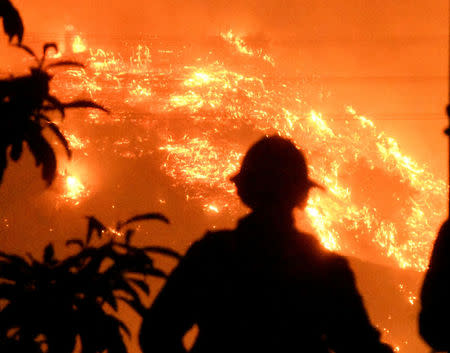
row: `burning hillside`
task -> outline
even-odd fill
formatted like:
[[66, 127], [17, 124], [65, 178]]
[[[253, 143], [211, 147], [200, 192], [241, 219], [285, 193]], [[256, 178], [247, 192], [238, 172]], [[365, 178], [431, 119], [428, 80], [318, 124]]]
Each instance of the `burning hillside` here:
[[[74, 56], [85, 61], [87, 68], [70, 70], [56, 77], [54, 89], [60, 97], [70, 98], [87, 96], [105, 102], [113, 112], [112, 117], [93, 111], [85, 119], [86, 123], [126, 126], [126, 133], [109, 141], [116, 153], [126, 159], [138, 159], [157, 152], [161, 157], [161, 170], [173, 179], [173, 184], [183, 189], [187, 199], [199, 201], [206, 212], [236, 215], [237, 205], [233, 186], [228, 179], [237, 169], [248, 144], [263, 134], [279, 134], [290, 138], [306, 151], [312, 177], [324, 185], [327, 191], [313, 191], [306, 210], [307, 222], [315, 231], [326, 248], [370, 261], [423, 271], [426, 267], [437, 227], [444, 217], [446, 183], [434, 176], [426, 166], [419, 165], [412, 156], [402, 150], [395, 139], [377, 128], [373, 120], [363, 116], [348, 105], [342, 105], [335, 113], [322, 114], [320, 102], [327, 102], [326, 93], [307, 91], [307, 82], [284, 78], [274, 59], [262, 49], [252, 47], [231, 31], [211, 40], [209, 51], [199, 54], [185, 46], [165, 45], [156, 39], [133, 47], [125, 44], [122, 50], [105, 50], [101, 48], [90, 48], [82, 37], [76, 35], [66, 42], [66, 56]], [[82, 180], [76, 175], [66, 174], [66, 190], [61, 197], [76, 204], [90, 197], [89, 180]], [[81, 155], [88, 155], [105, 147], [104, 140], [91, 140], [72, 131], [66, 131], [73, 147]], [[150, 141], [149, 135], [155, 133], [157, 139]], [[321, 96], [319, 102], [314, 95]]]

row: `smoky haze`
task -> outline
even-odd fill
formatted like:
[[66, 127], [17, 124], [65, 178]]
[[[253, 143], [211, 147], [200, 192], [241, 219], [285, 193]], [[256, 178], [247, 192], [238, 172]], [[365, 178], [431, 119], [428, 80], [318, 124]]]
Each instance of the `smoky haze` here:
[[[357, 0], [341, 1], [248, 0], [242, 1], [183, 1], [179, 0], [161, 1], [118, 1], [26, 1], [15, 1], [15, 5], [20, 9], [26, 24], [26, 37], [37, 41], [54, 40], [55, 35], [62, 36], [65, 26], [70, 24], [83, 33], [89, 33], [100, 41], [113, 41], [117, 43], [153, 35], [170, 37], [176, 40], [195, 41], [231, 29], [236, 33], [258, 39], [257, 45], [268, 45], [278, 64], [294, 75], [318, 75], [323, 77], [323, 83], [346, 104], [352, 104], [370, 116], [381, 120], [381, 127], [394, 134], [407, 149], [416, 149], [418, 160], [431, 164], [434, 171], [443, 177], [447, 174], [445, 164], [439, 161], [445, 159], [446, 141], [440, 132], [446, 123], [443, 107], [447, 100], [448, 1], [444, 0], [426, 1], [409, 0], [399, 1], [382, 0], [374, 1]], [[434, 141], [417, 147], [417, 139]], [[430, 159], [428, 155], [440, 157]]]
[[315, 40], [319, 38], [331, 39], [342, 38], [347, 40], [367, 38], [406, 36], [428, 36], [445, 35], [447, 31], [447, 0], [427, 1], [407, 0], [398, 2], [390, 1], [366, 1], [362, 0], [336, 1], [253, 0], [235, 1], [216, 0], [210, 1], [183, 1], [179, 0], [153, 1], [136, 0], [132, 1], [111, 0], [79, 1], [47, 1], [31, 2], [22, 0], [14, 3], [21, 9], [28, 28], [52, 32], [68, 22], [87, 31], [108, 34], [128, 34], [146, 33], [164, 35], [194, 35], [215, 34], [219, 31], [230, 28], [249, 33], [264, 32], [271, 36], [285, 35]]

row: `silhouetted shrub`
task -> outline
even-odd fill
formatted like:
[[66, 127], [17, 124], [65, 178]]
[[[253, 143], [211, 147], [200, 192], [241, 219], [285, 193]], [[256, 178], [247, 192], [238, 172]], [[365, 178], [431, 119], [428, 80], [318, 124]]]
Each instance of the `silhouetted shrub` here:
[[48, 71], [57, 68], [71, 66], [84, 67], [80, 62], [65, 60], [58, 61], [47, 64], [45, 62], [47, 52], [51, 49], [58, 50], [56, 43], [46, 43], [43, 47], [43, 54], [40, 59], [29, 47], [22, 44], [23, 26], [17, 10], [6, 0], [0, 0], [0, 17], [3, 17], [4, 28], [11, 40], [16, 34], [18, 38], [17, 47], [24, 50], [35, 59], [37, 65], [30, 67], [30, 74], [21, 76], [14, 76], [0, 80], [0, 184], [7, 165], [9, 147], [9, 156], [14, 161], [18, 161], [22, 154], [25, 141], [34, 157], [36, 166], [42, 166], [42, 177], [49, 186], [55, 178], [57, 164], [54, 150], [42, 133], [47, 128], [51, 130], [65, 148], [70, 159], [71, 153], [69, 144], [57, 125], [48, 116], [49, 112], [58, 111], [64, 119], [66, 109], [75, 108], [91, 108], [100, 109], [107, 112], [105, 108], [89, 100], [77, 100], [66, 103], [61, 102], [57, 97], [51, 95], [49, 85], [53, 76]]
[[[0, 252], [0, 351], [6, 353], [48, 352], [63, 353], [73, 353], [77, 336], [81, 340], [82, 353], [108, 352], [113, 353], [126, 353], [126, 347], [121, 334], [129, 334], [128, 328], [117, 316], [118, 304], [121, 300], [141, 315], [145, 309], [141, 299], [142, 295], [149, 295], [150, 289], [146, 279], [150, 276], [166, 278], [166, 274], [155, 266], [150, 254], [160, 254], [178, 259], [179, 254], [165, 247], [137, 247], [130, 244], [135, 230], [128, 226], [140, 220], [156, 219], [168, 223], [167, 219], [161, 214], [150, 213], [135, 216], [124, 222], [119, 222], [115, 229], [109, 229], [94, 217], [88, 217], [88, 230], [85, 239], [72, 239], [66, 242], [68, 246], [79, 246], [78, 253], [61, 260], [55, 257], [53, 245], [49, 244], [44, 250], [42, 260], [36, 259], [30, 255], [24, 257]], [[103, 241], [101, 245], [92, 246], [93, 235], [97, 235]]]

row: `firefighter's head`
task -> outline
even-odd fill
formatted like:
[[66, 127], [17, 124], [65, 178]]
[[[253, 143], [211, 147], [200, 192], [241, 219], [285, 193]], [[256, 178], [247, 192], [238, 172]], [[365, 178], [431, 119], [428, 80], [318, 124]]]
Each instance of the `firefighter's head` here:
[[310, 187], [320, 186], [308, 178], [308, 170], [305, 158], [302, 152], [289, 140], [276, 135], [274, 136], [264, 137], [251, 146], [246, 154], [242, 163], [240, 171], [230, 179], [237, 185], [238, 194], [244, 203], [254, 210], [265, 208], [279, 207], [285, 209], [292, 209], [297, 206], [301, 207], [305, 205]]

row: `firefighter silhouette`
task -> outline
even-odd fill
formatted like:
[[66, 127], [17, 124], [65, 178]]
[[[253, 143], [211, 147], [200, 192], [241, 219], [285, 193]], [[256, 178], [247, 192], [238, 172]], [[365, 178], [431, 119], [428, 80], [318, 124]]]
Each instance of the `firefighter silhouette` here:
[[209, 232], [193, 244], [176, 268], [144, 317], [140, 334], [140, 341], [143, 352], [186, 352], [182, 342], [183, 335], [196, 323], [200, 332], [190, 352], [224, 353], [303, 352], [393, 352], [389, 346], [380, 342], [380, 334], [371, 324], [356, 286], [353, 273], [344, 257], [325, 250], [313, 236], [295, 229], [293, 208], [305, 208], [310, 188], [319, 186], [308, 177], [308, 170], [304, 154], [289, 140], [278, 136], [262, 137], [251, 147], [245, 156], [238, 174], [230, 179], [236, 184], [238, 196], [251, 209], [251, 213], [240, 220], [236, 229]]

